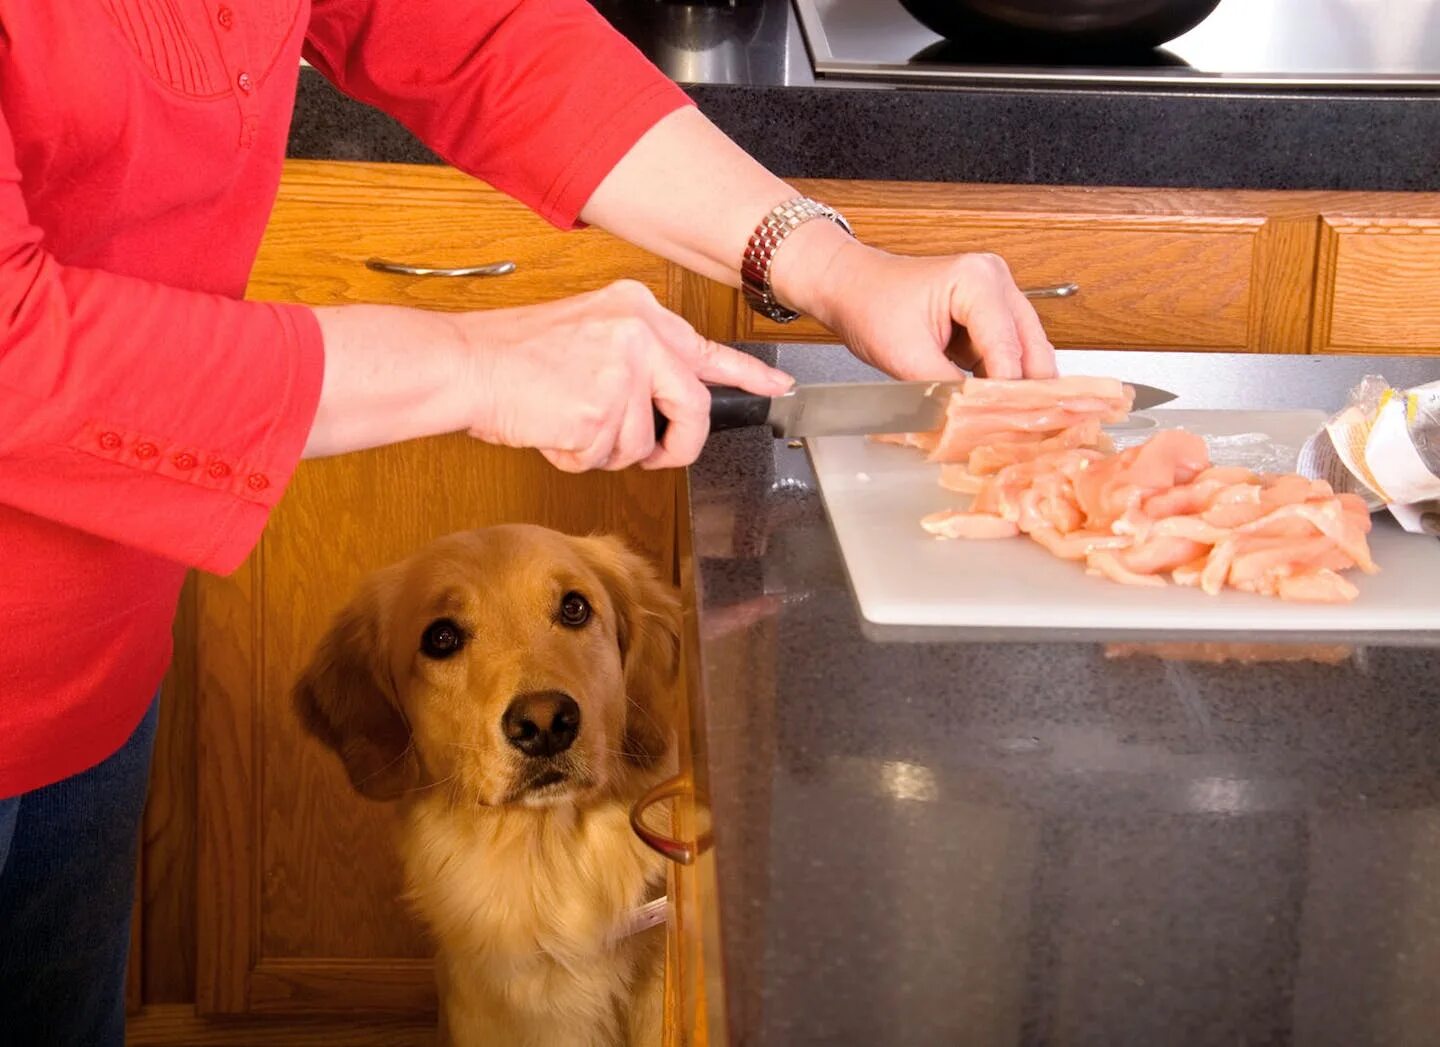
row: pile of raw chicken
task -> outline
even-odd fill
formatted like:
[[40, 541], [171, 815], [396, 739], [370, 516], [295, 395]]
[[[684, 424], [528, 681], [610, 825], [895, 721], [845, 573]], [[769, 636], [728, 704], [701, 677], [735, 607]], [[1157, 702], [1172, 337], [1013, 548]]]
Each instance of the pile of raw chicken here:
[[1117, 453], [1102, 427], [1126, 421], [1133, 402], [1134, 390], [1113, 379], [1067, 377], [1045, 380], [1010, 381], [970, 378], [952, 398], [941, 431], [876, 438], [923, 449], [941, 467], [941, 486], [973, 497], [968, 508], [942, 511], [920, 521], [926, 530], [941, 538], [997, 539], [1025, 534], [1060, 558], [1084, 562], [1089, 572], [1131, 585], [1164, 586], [1167, 578], [1214, 595], [1225, 587], [1297, 601], [1334, 603], [1353, 600], [1358, 589], [1339, 572], [1352, 568], [1375, 573], [1367, 542], [1371, 516], [1360, 497], [1335, 493], [1327, 483], [1293, 474], [1259, 474], [1245, 468], [1212, 465], [1204, 438], [1182, 430], [1161, 430], [1144, 442]]

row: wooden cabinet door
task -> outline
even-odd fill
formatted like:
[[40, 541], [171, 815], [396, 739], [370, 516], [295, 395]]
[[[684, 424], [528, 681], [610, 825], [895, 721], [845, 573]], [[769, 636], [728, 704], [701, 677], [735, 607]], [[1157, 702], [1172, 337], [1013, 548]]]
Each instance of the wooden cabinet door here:
[[[561, 474], [534, 453], [492, 447], [455, 435], [303, 464], [253, 556], [231, 578], [202, 577], [197, 586], [198, 891], [196, 995], [200, 1013], [257, 1013], [377, 1010], [424, 1012], [434, 1008], [429, 945], [398, 899], [400, 880], [392, 843], [393, 811], [354, 794], [334, 757], [302, 733], [290, 706], [290, 688], [314, 643], [361, 576], [448, 532], [521, 520], [577, 532], [621, 533], [673, 574], [676, 495], [674, 474]], [[639, 278], [664, 298], [670, 276], [665, 262], [595, 231], [561, 234], [495, 193], [446, 169], [296, 163], [288, 170], [252, 282], [251, 296], [321, 304], [375, 300], [447, 308], [522, 304], [596, 287], [622, 277]], [[395, 276], [369, 271], [362, 263], [371, 256], [449, 266], [508, 259], [518, 266], [511, 276], [472, 280]]]
[[[926, 255], [985, 251], [1004, 256], [1022, 289], [1076, 283], [1080, 292], [1072, 297], [1036, 300], [1036, 307], [1054, 344], [1063, 348], [1152, 348], [1225, 351], [1305, 352], [1308, 335], [1315, 242], [1314, 218], [1283, 213], [1274, 194], [1112, 189], [1099, 190], [831, 182], [806, 184], [807, 190], [844, 211], [863, 240], [898, 253]], [[737, 332], [742, 339], [808, 341], [833, 339], [823, 327], [808, 319], [781, 326], [737, 306]]]
[[1313, 351], [1365, 353], [1440, 353], [1440, 194], [1417, 194], [1408, 198], [1389, 193], [1381, 199], [1358, 197], [1322, 214]]

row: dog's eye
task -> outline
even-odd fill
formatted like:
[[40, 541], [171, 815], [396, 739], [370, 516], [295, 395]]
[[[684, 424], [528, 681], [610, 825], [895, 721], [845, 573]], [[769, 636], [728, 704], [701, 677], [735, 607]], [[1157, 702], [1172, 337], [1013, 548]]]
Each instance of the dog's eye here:
[[580, 593], [571, 591], [565, 594], [561, 601], [560, 616], [561, 623], [572, 628], [577, 628], [584, 625], [590, 619], [591, 609], [589, 603]]
[[463, 647], [465, 639], [463, 631], [459, 625], [452, 620], [442, 618], [431, 623], [422, 634], [421, 649], [426, 656], [435, 659], [447, 659]]

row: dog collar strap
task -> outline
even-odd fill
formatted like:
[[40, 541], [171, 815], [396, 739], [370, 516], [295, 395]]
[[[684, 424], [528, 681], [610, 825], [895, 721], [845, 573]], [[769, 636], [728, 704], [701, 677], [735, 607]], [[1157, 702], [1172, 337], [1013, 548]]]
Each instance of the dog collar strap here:
[[628, 915], [620, 933], [620, 938], [627, 938], [666, 922], [668, 897], [663, 896], [631, 910]]

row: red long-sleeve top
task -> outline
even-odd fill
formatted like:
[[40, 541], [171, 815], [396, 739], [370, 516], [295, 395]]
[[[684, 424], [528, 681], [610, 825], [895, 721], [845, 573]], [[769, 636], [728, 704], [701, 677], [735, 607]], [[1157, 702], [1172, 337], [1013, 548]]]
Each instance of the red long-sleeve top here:
[[167, 669], [172, 615], [187, 566], [227, 573], [244, 560], [285, 487], [305, 442], [322, 386], [323, 348], [316, 320], [307, 308], [240, 301], [278, 184], [302, 53], [343, 91], [392, 113], [446, 160], [509, 193], [561, 227], [571, 225], [595, 186], [644, 131], [687, 99], [582, 0], [101, 0], [83, 4], [0, 0], [0, 797], [18, 794], [85, 769], [114, 751], [137, 724]]

